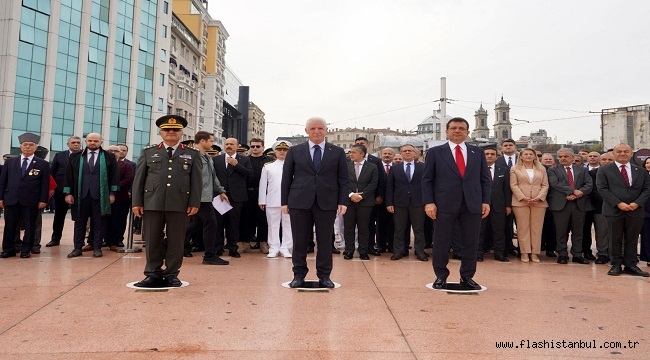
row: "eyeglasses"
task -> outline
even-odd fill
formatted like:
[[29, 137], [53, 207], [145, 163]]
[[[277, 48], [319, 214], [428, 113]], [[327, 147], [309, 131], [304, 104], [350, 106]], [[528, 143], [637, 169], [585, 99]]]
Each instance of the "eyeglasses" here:
[[251, 148], [260, 148], [263, 146], [259, 145], [250, 145]]

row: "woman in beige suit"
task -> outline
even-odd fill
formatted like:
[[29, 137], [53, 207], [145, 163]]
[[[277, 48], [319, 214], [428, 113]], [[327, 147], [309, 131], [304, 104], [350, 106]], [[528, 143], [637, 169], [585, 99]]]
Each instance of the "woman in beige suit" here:
[[529, 262], [529, 257], [534, 262], [539, 262], [538, 254], [540, 253], [541, 237], [545, 213], [547, 206], [546, 197], [549, 186], [546, 168], [538, 161], [535, 150], [527, 147], [520, 152], [515, 165], [510, 169], [510, 184], [512, 191], [512, 207], [516, 220], [518, 238], [522, 262]]

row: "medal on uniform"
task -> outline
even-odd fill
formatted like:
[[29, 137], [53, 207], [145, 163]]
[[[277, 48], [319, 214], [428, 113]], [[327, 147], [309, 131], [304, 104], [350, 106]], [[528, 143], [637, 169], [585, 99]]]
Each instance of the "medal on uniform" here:
[[183, 170], [188, 170], [189, 168], [188, 164], [183, 164]]

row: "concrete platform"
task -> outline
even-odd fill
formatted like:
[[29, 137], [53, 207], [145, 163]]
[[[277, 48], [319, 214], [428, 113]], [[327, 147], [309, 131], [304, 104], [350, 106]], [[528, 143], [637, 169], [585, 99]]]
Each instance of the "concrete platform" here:
[[[605, 275], [609, 267], [602, 265], [556, 264], [555, 260], [541, 256], [542, 263], [498, 263], [488, 257], [479, 265], [475, 280], [489, 289], [471, 296], [432, 291], [424, 286], [434, 280], [431, 262], [414, 261], [414, 256], [393, 262], [386, 253], [363, 262], [346, 260], [335, 254], [332, 280], [342, 284], [336, 291], [320, 292], [291, 291], [279, 285], [292, 279], [291, 259], [268, 261], [258, 252], [244, 254], [227, 266], [202, 266], [200, 253], [185, 259], [179, 278], [190, 283], [186, 288], [151, 292], [129, 289], [125, 284], [143, 279], [144, 253], [120, 254], [106, 250], [103, 258], [92, 258], [91, 252], [73, 260], [65, 257], [72, 249], [72, 221], [67, 222], [61, 247], [42, 248], [42, 253], [27, 259], [0, 259], [0, 359], [326, 359], [429, 359], [472, 358], [489, 359], [584, 358], [647, 359], [650, 349], [650, 279], [626, 276], [614, 277]], [[44, 214], [43, 245], [49, 241], [53, 215]], [[460, 261], [450, 260], [451, 281], [456, 281]], [[311, 255], [309, 262], [312, 271], [308, 276], [315, 276], [314, 259]], [[514, 348], [499, 348], [496, 343], [507, 343]], [[567, 348], [573, 345], [596, 348]]]

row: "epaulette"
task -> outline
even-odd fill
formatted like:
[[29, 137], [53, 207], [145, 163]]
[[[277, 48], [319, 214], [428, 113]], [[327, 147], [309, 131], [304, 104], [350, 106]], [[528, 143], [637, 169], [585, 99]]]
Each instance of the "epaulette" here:
[[150, 144], [150, 145], [144, 148], [144, 149], [148, 149], [153, 148], [158, 146], [160, 144]]
[[271, 160], [269, 161], [265, 163], [264, 164], [265, 167], [266, 165], [274, 163], [276, 160]]

